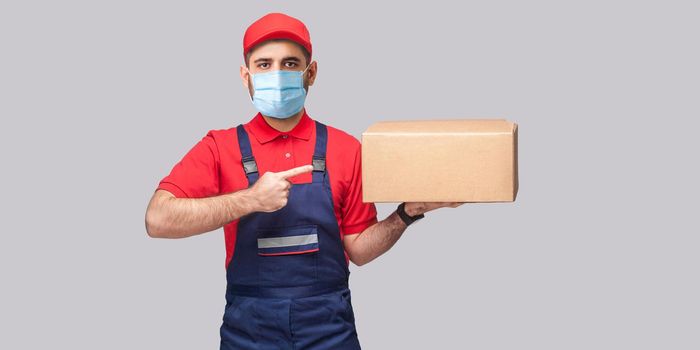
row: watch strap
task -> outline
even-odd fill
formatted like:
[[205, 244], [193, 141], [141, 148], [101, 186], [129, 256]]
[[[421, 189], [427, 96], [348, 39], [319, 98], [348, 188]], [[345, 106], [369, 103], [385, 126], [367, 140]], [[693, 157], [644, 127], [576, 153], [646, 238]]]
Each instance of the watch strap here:
[[415, 216], [411, 216], [406, 213], [405, 210], [405, 202], [402, 202], [397, 208], [396, 212], [405, 224], [408, 226], [414, 222], [424, 217], [424, 214], [420, 214]]

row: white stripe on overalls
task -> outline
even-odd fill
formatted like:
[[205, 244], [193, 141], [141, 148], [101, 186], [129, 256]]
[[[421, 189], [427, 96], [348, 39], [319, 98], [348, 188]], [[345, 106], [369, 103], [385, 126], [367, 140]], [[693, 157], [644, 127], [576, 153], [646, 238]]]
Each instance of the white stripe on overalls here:
[[257, 240], [258, 244], [258, 248], [273, 248], [295, 246], [310, 244], [318, 242], [318, 236], [315, 232], [314, 234], [300, 235], [296, 236], [280, 237], [264, 238], [260, 238]]

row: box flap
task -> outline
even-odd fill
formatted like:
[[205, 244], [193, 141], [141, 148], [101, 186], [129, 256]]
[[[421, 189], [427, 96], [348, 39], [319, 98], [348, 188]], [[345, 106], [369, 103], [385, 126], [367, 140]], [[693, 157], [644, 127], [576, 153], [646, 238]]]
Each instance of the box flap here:
[[478, 133], [512, 134], [514, 130], [514, 123], [503, 119], [437, 119], [433, 120], [411, 120], [383, 121], [375, 123], [369, 126], [363, 134], [364, 135], [380, 134], [384, 135], [389, 134], [406, 134], [457, 133], [461, 134]]

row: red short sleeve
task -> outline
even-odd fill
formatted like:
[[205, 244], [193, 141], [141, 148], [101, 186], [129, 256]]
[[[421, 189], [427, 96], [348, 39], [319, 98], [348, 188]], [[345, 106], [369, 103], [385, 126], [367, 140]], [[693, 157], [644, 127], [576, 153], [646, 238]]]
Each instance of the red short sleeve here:
[[169, 174], [161, 180], [157, 188], [167, 190], [177, 197], [198, 198], [211, 197], [219, 194], [220, 185], [219, 184], [219, 166], [220, 162], [218, 148], [211, 130], [206, 136], [187, 152], [185, 156], [174, 166]]
[[364, 231], [367, 227], [371, 226], [377, 222], [377, 213], [375, 204], [371, 202], [365, 204], [362, 200], [362, 185], [361, 162], [361, 148], [358, 141], [355, 154], [352, 177], [347, 190], [343, 201], [342, 212], [343, 217], [342, 224], [342, 230], [344, 234], [355, 234]]

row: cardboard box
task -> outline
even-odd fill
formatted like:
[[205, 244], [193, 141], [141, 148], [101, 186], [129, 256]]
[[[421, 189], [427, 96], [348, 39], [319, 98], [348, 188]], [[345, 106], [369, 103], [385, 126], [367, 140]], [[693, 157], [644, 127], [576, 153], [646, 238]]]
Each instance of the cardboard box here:
[[505, 202], [514, 201], [518, 190], [517, 142], [517, 124], [503, 119], [444, 119], [438, 120], [385, 121], [372, 124], [362, 135], [362, 164], [363, 202], [369, 202]]

